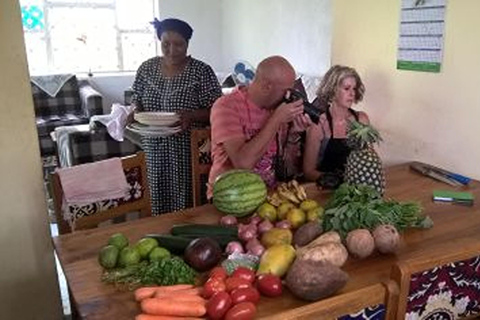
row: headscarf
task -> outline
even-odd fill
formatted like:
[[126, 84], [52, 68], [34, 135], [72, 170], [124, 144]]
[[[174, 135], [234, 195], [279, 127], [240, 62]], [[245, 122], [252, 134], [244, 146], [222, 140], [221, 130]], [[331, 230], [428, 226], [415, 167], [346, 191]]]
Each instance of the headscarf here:
[[155, 18], [155, 19], [152, 23], [156, 30], [158, 39], [161, 40], [161, 36], [164, 32], [168, 31], [172, 31], [176, 32], [182, 36], [187, 42], [191, 39], [193, 30], [189, 24], [181, 20], [172, 18], [165, 19], [161, 21]]

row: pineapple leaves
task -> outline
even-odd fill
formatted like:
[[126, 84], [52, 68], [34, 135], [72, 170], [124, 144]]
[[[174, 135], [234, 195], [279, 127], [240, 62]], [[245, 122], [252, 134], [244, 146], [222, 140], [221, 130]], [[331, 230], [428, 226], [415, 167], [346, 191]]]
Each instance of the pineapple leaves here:
[[371, 230], [381, 224], [389, 224], [393, 225], [400, 231], [408, 227], [427, 228], [431, 227], [433, 223], [429, 217], [422, 214], [422, 207], [417, 203], [410, 202], [406, 203], [401, 203], [394, 200], [384, 200], [376, 190], [370, 187], [361, 185], [351, 185], [344, 183], [335, 191], [325, 206], [323, 226], [326, 231], [337, 231], [343, 238], [352, 230], [362, 228]]
[[358, 150], [365, 149], [372, 146], [375, 143], [379, 143], [382, 139], [379, 132], [375, 128], [370, 125], [362, 123], [358, 121], [350, 121], [347, 131], [347, 145], [353, 149]]

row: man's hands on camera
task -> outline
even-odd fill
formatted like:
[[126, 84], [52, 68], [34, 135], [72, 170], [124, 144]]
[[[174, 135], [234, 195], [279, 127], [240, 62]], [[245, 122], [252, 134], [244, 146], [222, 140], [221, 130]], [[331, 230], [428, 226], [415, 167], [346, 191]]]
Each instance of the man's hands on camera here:
[[280, 124], [284, 124], [292, 122], [297, 116], [302, 115], [304, 111], [303, 104], [303, 100], [297, 100], [290, 103], [283, 102], [276, 108], [272, 116], [272, 118]]

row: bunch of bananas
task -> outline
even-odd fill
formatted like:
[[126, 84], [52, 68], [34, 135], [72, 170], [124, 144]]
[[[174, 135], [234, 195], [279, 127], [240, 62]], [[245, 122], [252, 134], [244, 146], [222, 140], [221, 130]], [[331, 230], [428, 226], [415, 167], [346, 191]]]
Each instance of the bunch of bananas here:
[[303, 201], [307, 199], [307, 195], [304, 187], [299, 184], [296, 180], [292, 180], [287, 183], [284, 182], [278, 185], [274, 192], [267, 197], [267, 201], [271, 204], [275, 206], [279, 206], [283, 201], [288, 201], [295, 204], [299, 204]]

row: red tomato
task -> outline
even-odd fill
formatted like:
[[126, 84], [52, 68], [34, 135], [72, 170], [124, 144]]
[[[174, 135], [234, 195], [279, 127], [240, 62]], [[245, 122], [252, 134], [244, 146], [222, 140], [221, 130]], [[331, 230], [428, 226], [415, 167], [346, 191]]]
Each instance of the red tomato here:
[[276, 297], [281, 295], [282, 293], [282, 286], [281, 279], [277, 276], [270, 274], [263, 274], [258, 276], [256, 283], [257, 288], [260, 293], [266, 296], [271, 297]]
[[204, 284], [202, 294], [204, 298], [208, 299], [212, 297], [215, 293], [225, 291], [226, 289], [226, 285], [224, 281], [222, 279], [218, 278], [211, 278]]
[[251, 283], [253, 283], [255, 280], [255, 272], [252, 270], [248, 268], [244, 267], [239, 267], [232, 273], [231, 277], [235, 277], [240, 278], [247, 280]]
[[250, 282], [247, 280], [240, 278], [230, 277], [225, 280], [226, 287], [226, 291], [229, 292], [239, 288], [247, 288], [252, 286], [251, 282]]
[[236, 305], [235, 305], [229, 310], [228, 311], [225, 316], [225, 320], [250, 320], [254, 319], [256, 312], [256, 308], [254, 304], [250, 302], [242, 302]]
[[256, 289], [252, 287], [248, 288], [242, 288], [236, 289], [231, 292], [231, 296], [232, 302], [235, 305], [242, 302], [251, 302], [255, 304], [257, 304], [260, 299], [260, 295], [257, 289]]
[[232, 300], [230, 296], [227, 292], [223, 291], [215, 293], [207, 302], [206, 305], [207, 313], [210, 319], [217, 320], [222, 319], [227, 312], [230, 308], [232, 304]]
[[209, 278], [219, 278], [223, 280], [225, 280], [228, 276], [226, 271], [223, 267], [219, 266], [217, 266], [212, 269], [209, 274]]

